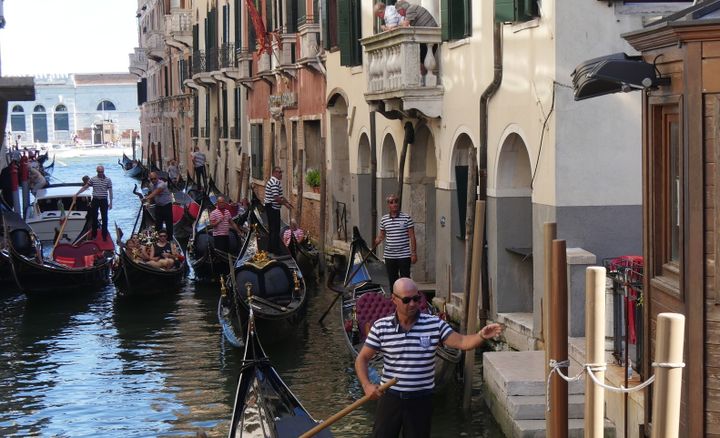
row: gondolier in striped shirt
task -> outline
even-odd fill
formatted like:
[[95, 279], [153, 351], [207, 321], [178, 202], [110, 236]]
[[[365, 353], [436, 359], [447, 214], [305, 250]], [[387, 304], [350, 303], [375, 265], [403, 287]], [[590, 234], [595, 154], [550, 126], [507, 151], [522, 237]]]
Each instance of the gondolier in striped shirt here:
[[157, 172], [150, 172], [149, 177], [152, 191], [144, 198], [145, 203], [154, 200], [155, 206], [154, 214], [156, 230], [159, 231], [163, 230], [163, 223], [168, 235], [168, 238], [171, 242], [173, 238], [173, 215], [172, 206], [173, 198], [171, 193], [168, 188], [168, 183], [158, 178]]
[[240, 228], [235, 223], [232, 219], [232, 215], [228, 207], [228, 205], [224, 197], [219, 196], [216, 201], [216, 208], [210, 213], [209, 220], [212, 227], [212, 231], [213, 241], [215, 249], [220, 250], [225, 252], [229, 252], [230, 240], [229, 236], [230, 228], [232, 228], [238, 233], [238, 237], [242, 235]]
[[203, 152], [202, 153], [196, 145], [191, 156], [192, 161], [195, 173], [195, 177], [199, 185], [206, 188], [207, 186], [206, 174], [205, 170], [206, 156]]
[[[408, 278], [401, 278], [394, 284], [392, 299], [396, 307], [395, 314], [375, 321], [355, 362], [356, 373], [365, 393], [373, 399], [379, 399], [372, 436], [380, 438], [397, 438], [402, 430], [403, 437], [421, 438], [430, 436], [435, 367], [435, 352], [440, 344], [462, 350], [473, 350], [484, 342], [499, 335], [503, 328], [497, 323], [486, 325], [477, 333], [462, 335], [454, 331], [447, 322], [434, 315], [420, 313], [421, 296], [414, 281]], [[399, 382], [383, 394], [369, 379], [368, 368], [371, 359], [378, 353], [382, 353], [383, 363], [382, 384], [396, 377]]]
[[401, 277], [410, 277], [411, 265], [417, 262], [416, 242], [413, 219], [407, 214], [400, 211], [399, 197], [391, 193], [386, 199], [389, 212], [382, 217], [380, 223], [380, 231], [375, 241], [375, 246], [385, 239], [385, 245], [383, 251], [384, 258], [390, 289], [392, 289], [395, 281]]
[[111, 179], [104, 174], [104, 166], [101, 165], [96, 168], [97, 175], [89, 179], [72, 199], [75, 203], [77, 196], [92, 186], [92, 199], [88, 213], [90, 216], [92, 231], [92, 236], [95, 237], [98, 229], [98, 211], [99, 209], [102, 222], [102, 232], [103, 240], [106, 240], [108, 236], [108, 210], [112, 210], [112, 202], [113, 198], [112, 183]]
[[280, 253], [280, 210], [283, 205], [290, 209], [294, 208], [283, 195], [282, 178], [282, 172], [281, 168], [276, 166], [273, 169], [272, 175], [267, 182], [265, 188], [265, 198], [264, 196], [265, 211], [268, 219], [269, 231], [269, 251], [276, 254]]

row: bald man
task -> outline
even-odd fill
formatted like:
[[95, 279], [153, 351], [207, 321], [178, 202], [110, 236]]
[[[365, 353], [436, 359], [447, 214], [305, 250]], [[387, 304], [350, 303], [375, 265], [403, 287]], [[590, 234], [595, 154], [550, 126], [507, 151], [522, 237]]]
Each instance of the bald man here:
[[90, 217], [92, 229], [92, 236], [95, 237], [98, 229], [98, 209], [102, 220], [102, 232], [103, 240], [108, 239], [108, 210], [112, 210], [112, 202], [113, 198], [112, 183], [111, 179], [105, 176], [104, 167], [100, 164], [96, 169], [97, 175], [90, 178], [76, 194], [73, 198], [74, 202], [78, 195], [86, 190], [91, 186], [93, 190], [92, 195], [92, 199], [88, 213]]

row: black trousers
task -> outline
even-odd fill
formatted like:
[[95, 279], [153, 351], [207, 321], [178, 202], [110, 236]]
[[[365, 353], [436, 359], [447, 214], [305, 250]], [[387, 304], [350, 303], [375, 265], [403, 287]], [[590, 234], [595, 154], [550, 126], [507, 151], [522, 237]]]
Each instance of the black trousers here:
[[172, 241], [173, 235], [173, 225], [172, 202], [164, 205], [155, 205], [155, 222], [156, 230], [159, 231], [163, 229], [163, 225], [168, 234], [168, 239]]
[[202, 187], [207, 187], [207, 179], [205, 170], [205, 166], [200, 166], [202, 167], [194, 167], [195, 173], [195, 179], [196, 177], [198, 183], [202, 185]]
[[275, 253], [279, 253], [280, 245], [280, 225], [281, 221], [280, 216], [280, 210], [273, 208], [272, 203], [266, 203], [265, 208], [266, 214], [268, 218], [269, 234], [269, 251]]
[[215, 235], [214, 234], [213, 239], [214, 248], [221, 251], [228, 252], [229, 252], [229, 241], [230, 243], [229, 235]]
[[108, 199], [104, 198], [93, 198], [91, 201], [89, 213], [90, 214], [92, 234], [93, 238], [96, 234], [98, 229], [98, 209], [102, 220], [102, 233], [103, 239], [106, 239], [108, 235]]
[[395, 259], [387, 258], [384, 259], [389, 282], [391, 292], [395, 281], [399, 278], [410, 277], [411, 258], [406, 258]]
[[388, 390], [378, 401], [372, 438], [396, 438], [400, 436], [401, 429], [403, 438], [426, 438], [430, 437], [432, 414], [433, 409], [431, 393], [417, 397], [403, 398], [398, 394]]

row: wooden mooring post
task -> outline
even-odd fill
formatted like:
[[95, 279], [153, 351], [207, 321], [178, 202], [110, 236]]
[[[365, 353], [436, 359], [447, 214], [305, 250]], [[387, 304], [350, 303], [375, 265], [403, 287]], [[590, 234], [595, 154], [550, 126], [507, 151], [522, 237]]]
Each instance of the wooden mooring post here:
[[[546, 344], [550, 359], [560, 363], [568, 361], [568, 300], [566, 244], [565, 240], [552, 240], [552, 259], [551, 292], [548, 304], [549, 329]], [[549, 404], [550, 412], [546, 411], [546, 421], [547, 431], [546, 436], [556, 438], [568, 438], [568, 383], [556, 373], [551, 377], [550, 384]], [[568, 366], [558, 367], [567, 376]]]
[[[605, 291], [606, 269], [602, 267], [587, 267], [586, 272], [586, 357], [587, 363], [591, 365], [604, 366], [605, 362]], [[604, 388], [594, 384], [593, 380], [588, 377], [585, 381], [584, 434], [585, 438], [602, 438], [604, 434]], [[606, 372], [593, 370], [594, 374], [600, 382], [604, 382]]]
[[673, 313], [660, 313], [657, 317], [655, 348], [655, 365], [654, 372], [655, 378], [653, 394], [651, 438], [677, 438], [679, 434], [682, 378], [682, 367], [684, 342], [685, 320], [684, 315]]

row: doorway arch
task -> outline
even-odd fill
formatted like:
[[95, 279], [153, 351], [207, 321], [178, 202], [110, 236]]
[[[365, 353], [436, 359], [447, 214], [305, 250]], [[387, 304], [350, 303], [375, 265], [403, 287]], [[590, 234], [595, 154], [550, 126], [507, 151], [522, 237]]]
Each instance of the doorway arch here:
[[369, 138], [367, 134], [363, 132], [360, 137], [358, 145], [357, 167], [353, 187], [356, 202], [353, 203], [353, 217], [357, 218], [355, 225], [357, 225], [363, 237], [369, 240], [373, 234], [372, 225], [372, 179], [375, 176], [371, 174], [371, 148]]
[[328, 107], [330, 118], [330, 136], [329, 143], [331, 150], [331, 158], [330, 167], [333, 171], [327, 173], [330, 177], [329, 185], [325, 186], [328, 194], [329, 220], [332, 238], [338, 240], [347, 241], [351, 237], [350, 224], [354, 223], [351, 211], [351, 181], [349, 153], [348, 122], [348, 103], [344, 96], [338, 93], [329, 100]]

